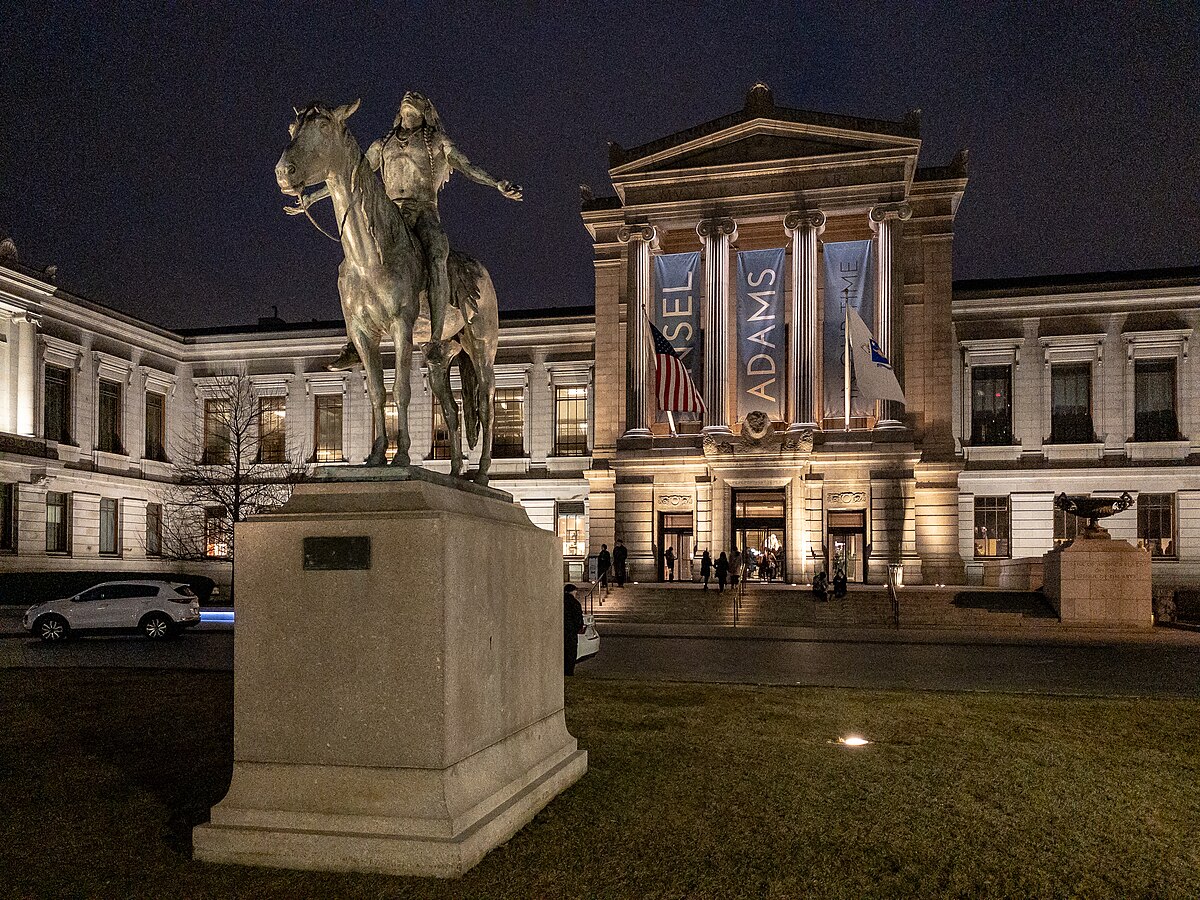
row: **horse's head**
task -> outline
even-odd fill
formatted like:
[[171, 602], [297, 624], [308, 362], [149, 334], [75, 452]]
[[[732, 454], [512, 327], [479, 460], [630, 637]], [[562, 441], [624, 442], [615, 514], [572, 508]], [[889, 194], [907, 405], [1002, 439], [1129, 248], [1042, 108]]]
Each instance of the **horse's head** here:
[[356, 101], [336, 108], [331, 108], [321, 103], [314, 103], [302, 110], [295, 110], [296, 118], [289, 128], [291, 139], [275, 167], [277, 181], [282, 193], [298, 196], [307, 187], [325, 182], [330, 175], [344, 165], [349, 148], [355, 144], [344, 123], [358, 109], [361, 100]]

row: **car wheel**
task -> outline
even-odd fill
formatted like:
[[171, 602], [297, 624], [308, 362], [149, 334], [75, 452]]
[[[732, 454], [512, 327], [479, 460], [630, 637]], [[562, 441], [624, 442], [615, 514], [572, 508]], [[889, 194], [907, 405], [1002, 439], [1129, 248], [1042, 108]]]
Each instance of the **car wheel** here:
[[139, 626], [142, 633], [146, 638], [153, 640], [160, 640], [169, 637], [172, 633], [172, 622], [169, 617], [161, 613], [150, 613], [143, 618]]
[[42, 641], [50, 643], [65, 641], [70, 631], [69, 623], [60, 615], [46, 615], [35, 624], [34, 632]]

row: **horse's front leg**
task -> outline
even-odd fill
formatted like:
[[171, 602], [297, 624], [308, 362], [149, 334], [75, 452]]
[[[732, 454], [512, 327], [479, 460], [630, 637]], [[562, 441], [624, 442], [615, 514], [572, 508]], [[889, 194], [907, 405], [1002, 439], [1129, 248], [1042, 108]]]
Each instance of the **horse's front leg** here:
[[367, 382], [368, 395], [371, 403], [375, 438], [370, 453], [365, 461], [367, 466], [378, 466], [385, 464], [388, 439], [386, 426], [385, 407], [386, 396], [383, 381], [383, 376], [379, 336], [369, 336], [359, 327], [350, 330], [350, 337], [362, 361]]
[[394, 394], [397, 410], [397, 449], [391, 461], [392, 465], [406, 467], [410, 465], [410, 450], [411, 440], [408, 414], [411, 397], [412, 331], [412, 323], [397, 321], [391, 329], [396, 355]]
[[461, 474], [462, 468], [461, 433], [457, 406], [450, 383], [448, 360], [443, 357], [439, 362], [430, 362], [429, 371], [429, 380], [435, 396], [440, 405], [447, 431], [448, 443], [451, 454], [451, 474], [456, 476]]

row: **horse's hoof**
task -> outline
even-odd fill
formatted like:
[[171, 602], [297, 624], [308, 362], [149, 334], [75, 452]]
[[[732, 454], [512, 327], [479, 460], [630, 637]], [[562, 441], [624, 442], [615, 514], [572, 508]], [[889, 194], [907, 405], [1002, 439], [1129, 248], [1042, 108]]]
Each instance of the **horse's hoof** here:
[[366, 459], [364, 464], [367, 466], [383, 466], [386, 462], [386, 455], [381, 453], [382, 454], [371, 453]]
[[400, 452], [397, 452], [392, 459], [390, 465], [398, 467], [406, 467], [410, 466], [410, 459], [408, 455]]
[[473, 481], [477, 484], [481, 486], [487, 487], [489, 482], [489, 477], [487, 473], [480, 471], [475, 474]]

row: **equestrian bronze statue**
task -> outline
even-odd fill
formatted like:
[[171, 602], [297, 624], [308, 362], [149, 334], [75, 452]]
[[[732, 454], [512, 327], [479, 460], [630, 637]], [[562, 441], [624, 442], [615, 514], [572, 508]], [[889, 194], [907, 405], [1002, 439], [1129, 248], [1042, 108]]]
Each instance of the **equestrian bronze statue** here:
[[[394, 396], [397, 409], [397, 450], [390, 463], [397, 466], [410, 466], [408, 412], [411, 395], [410, 372], [413, 343], [421, 342], [429, 365], [429, 382], [441, 406], [449, 435], [452, 474], [462, 474], [461, 432], [457, 406], [450, 385], [450, 365], [457, 364], [462, 385], [463, 417], [468, 443], [473, 448], [482, 436], [481, 458], [475, 480], [486, 485], [490, 466], [493, 426], [494, 364], [499, 331], [497, 299], [491, 277], [480, 263], [454, 250], [445, 252], [445, 294], [441, 310], [435, 295], [441, 291], [437, 271], [443, 256], [435, 252], [428, 260], [426, 247], [436, 242], [436, 186], [430, 197], [392, 198], [377, 170], [389, 156], [383, 152], [375, 161], [364, 155], [345, 122], [360, 107], [357, 101], [333, 109], [317, 102], [298, 112], [290, 128], [291, 139], [276, 167], [276, 179], [282, 192], [297, 198], [297, 212], [307, 212], [306, 188], [322, 184], [325, 188], [311, 196], [331, 197], [344, 257], [339, 269], [338, 287], [348, 336], [364, 366], [376, 437], [366, 465], [384, 465], [388, 445], [381, 351], [382, 340], [391, 338], [396, 353]], [[427, 153], [434, 178], [451, 153], [447, 140], [437, 154]], [[520, 189], [505, 182], [500, 191], [519, 200]], [[432, 331], [431, 313], [440, 313], [442, 328]]]

